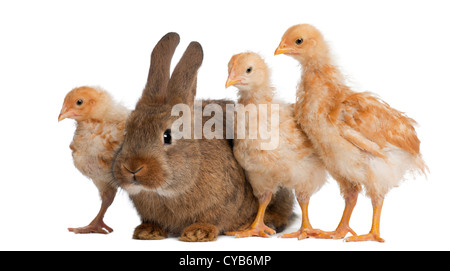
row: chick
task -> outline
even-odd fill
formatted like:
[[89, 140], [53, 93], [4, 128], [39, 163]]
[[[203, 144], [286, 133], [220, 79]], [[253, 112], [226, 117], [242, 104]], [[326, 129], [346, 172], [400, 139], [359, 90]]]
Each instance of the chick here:
[[[263, 59], [256, 53], [249, 52], [234, 55], [229, 62], [228, 66], [229, 76], [225, 87], [235, 85], [238, 89], [238, 104], [245, 106], [256, 105], [256, 114], [249, 113], [245, 125], [249, 129], [251, 123], [261, 120], [259, 125], [263, 124], [277, 132], [278, 144], [270, 146], [264, 145], [268, 140], [263, 137], [259, 126], [255, 139], [249, 138], [252, 131], [248, 131], [249, 137], [239, 138], [238, 134], [234, 142], [234, 154], [237, 160], [244, 169], [255, 194], [259, 201], [259, 208], [256, 218], [248, 230], [226, 233], [238, 237], [258, 236], [265, 237], [276, 232], [264, 224], [264, 212], [274, 193], [282, 186], [295, 189], [295, 193], [302, 212], [302, 224], [299, 231], [281, 236], [302, 239], [312, 236], [315, 231], [310, 224], [308, 216], [308, 206], [311, 195], [320, 189], [326, 181], [327, 174], [324, 166], [313, 150], [311, 145], [305, 134], [301, 131], [293, 116], [293, 106], [274, 100], [274, 89], [270, 83], [270, 71]], [[267, 114], [258, 105], [267, 105]], [[279, 106], [278, 110], [270, 105]], [[278, 118], [279, 122], [274, 121]]]
[[102, 202], [100, 211], [90, 224], [84, 227], [76, 228], [69, 228], [68, 230], [75, 233], [101, 233], [106, 234], [114, 230], [108, 226], [103, 222], [103, 218], [108, 208], [113, 202], [117, 190], [115, 186], [109, 185], [112, 180], [111, 167], [115, 152], [123, 140], [125, 122], [130, 112], [123, 106], [113, 101], [112, 97], [105, 91], [99, 88], [85, 87], [80, 87], [72, 90], [66, 95], [62, 109], [58, 118], [58, 121], [69, 118], [76, 120], [77, 126], [72, 143], [70, 145], [75, 166], [80, 172], [92, 180], [99, 191]]
[[[368, 93], [353, 92], [345, 83], [341, 73], [331, 60], [328, 46], [320, 32], [313, 26], [306, 24], [292, 26], [286, 31], [275, 53], [290, 55], [302, 64], [302, 73], [297, 92], [297, 102], [295, 106], [295, 117], [313, 144], [315, 149], [324, 162], [327, 169], [339, 184], [341, 192], [345, 200], [345, 209], [341, 220], [335, 231], [321, 233], [316, 237], [342, 239], [349, 232], [355, 236], [348, 237], [345, 241], [363, 241], [370, 240], [384, 242], [380, 235], [380, 215], [385, 195], [393, 187], [398, 186], [407, 172], [417, 172], [425, 174], [427, 169], [420, 152], [420, 142], [414, 129], [415, 121], [391, 107], [386, 103]], [[372, 227], [369, 234], [358, 236], [349, 228], [349, 221], [359, 193], [364, 186], [367, 196], [371, 198], [373, 207]]]

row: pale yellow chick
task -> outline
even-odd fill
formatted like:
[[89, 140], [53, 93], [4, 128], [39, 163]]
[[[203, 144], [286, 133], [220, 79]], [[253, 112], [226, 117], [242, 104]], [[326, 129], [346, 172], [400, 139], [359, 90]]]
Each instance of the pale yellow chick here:
[[[274, 89], [270, 84], [270, 71], [263, 59], [258, 54], [249, 52], [235, 55], [231, 58], [228, 66], [229, 74], [226, 87], [234, 85], [238, 88], [238, 104], [244, 105], [246, 109], [256, 108], [255, 114], [249, 113], [245, 120], [246, 134], [245, 138], [240, 138], [238, 129], [234, 142], [234, 154], [237, 160], [244, 169], [255, 194], [259, 201], [259, 209], [255, 220], [249, 229], [241, 231], [226, 233], [238, 237], [258, 236], [266, 237], [276, 232], [264, 224], [264, 212], [274, 193], [282, 186], [295, 189], [295, 193], [302, 211], [302, 225], [299, 231], [281, 236], [284, 237], [296, 237], [301, 239], [313, 236], [314, 231], [309, 221], [308, 214], [308, 206], [311, 195], [320, 189], [326, 181], [326, 171], [323, 164], [312, 148], [311, 144], [294, 119], [293, 106], [274, 100]], [[252, 131], [257, 135], [254, 139], [250, 139], [252, 121], [257, 123], [260, 119], [259, 125], [266, 125], [277, 132], [278, 144], [271, 146], [268, 142], [273, 141], [277, 142], [275, 138], [265, 139], [259, 131]], [[267, 111], [258, 106], [267, 105]], [[279, 119], [279, 124], [274, 120]], [[277, 105], [279, 109], [272, 107]], [[253, 130], [259, 128], [253, 126]]]
[[103, 218], [108, 208], [114, 200], [117, 188], [111, 184], [112, 179], [111, 166], [114, 155], [123, 140], [125, 123], [130, 111], [123, 106], [115, 102], [107, 92], [99, 88], [85, 87], [80, 87], [72, 90], [66, 96], [64, 102], [58, 121], [68, 118], [76, 120], [77, 126], [72, 143], [70, 145], [75, 166], [80, 172], [92, 180], [98, 189], [102, 202], [100, 210], [98, 214], [88, 226], [77, 228], [69, 228], [69, 231], [76, 233], [101, 233], [105, 234], [114, 230], [103, 222]]
[[340, 223], [335, 231], [322, 233], [315, 237], [330, 238], [344, 238], [348, 232], [355, 234], [349, 226], [349, 221], [359, 193], [363, 186], [373, 205], [373, 216], [372, 227], [369, 234], [349, 237], [345, 241], [363, 241], [370, 240], [384, 242], [380, 235], [379, 227], [381, 210], [385, 194], [392, 188], [399, 185], [406, 172], [424, 173], [427, 169], [420, 152], [420, 142], [414, 129], [415, 121], [389, 106], [388, 104], [368, 93], [355, 93], [346, 85], [340, 72], [331, 60], [328, 47], [321, 33], [313, 26], [306, 24], [292, 26], [286, 31], [275, 54], [285, 54], [293, 57], [302, 64], [302, 75], [297, 94], [297, 102], [295, 108], [295, 117], [313, 144], [315, 149], [324, 162], [328, 170], [338, 183], [345, 201], [345, 209]]

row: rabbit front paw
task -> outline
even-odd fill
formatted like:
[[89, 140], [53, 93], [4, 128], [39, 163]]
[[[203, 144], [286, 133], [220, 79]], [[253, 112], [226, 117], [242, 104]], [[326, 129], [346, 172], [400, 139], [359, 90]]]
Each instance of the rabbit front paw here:
[[136, 227], [133, 235], [133, 239], [146, 240], [159, 240], [167, 238], [168, 232], [163, 229], [157, 225], [150, 223], [142, 223], [142, 224]]
[[218, 233], [218, 228], [214, 225], [207, 223], [194, 223], [184, 229], [182, 234], [179, 239], [180, 241], [191, 242], [201, 242], [214, 241], [217, 239]]

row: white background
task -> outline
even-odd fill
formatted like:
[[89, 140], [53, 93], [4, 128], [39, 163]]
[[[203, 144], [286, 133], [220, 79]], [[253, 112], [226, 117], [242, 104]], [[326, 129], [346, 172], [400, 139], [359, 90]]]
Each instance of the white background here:
[[[450, 250], [450, 198], [449, 165], [449, 80], [450, 44], [448, 6], [447, 1], [240, 1], [67, 1], [0, 1], [0, 114], [1, 122], [0, 145], [0, 250]], [[431, 170], [428, 179], [421, 177], [408, 180], [387, 195], [381, 218], [381, 236], [387, 241], [383, 244], [372, 242], [348, 243], [338, 240], [259, 238], [236, 239], [222, 235], [216, 242], [198, 244], [181, 242], [174, 238], [158, 241], [137, 241], [131, 239], [133, 228], [139, 224], [139, 219], [125, 192], [121, 191], [106, 215], [105, 222], [115, 230], [111, 235], [76, 235], [67, 231], [68, 227], [86, 226], [97, 213], [100, 202], [95, 186], [77, 171], [73, 164], [69, 147], [75, 127], [74, 121], [68, 119], [58, 124], [57, 119], [65, 94], [78, 85], [100, 85], [130, 108], [134, 106], [144, 86], [148, 70], [150, 52], [158, 40], [169, 31], [179, 32], [182, 40], [173, 59], [177, 61], [190, 41], [195, 40], [202, 44], [205, 58], [198, 75], [198, 98], [235, 98], [235, 88], [224, 89], [228, 60], [234, 54], [248, 50], [261, 53], [273, 70], [272, 80], [283, 100], [294, 102], [296, 85], [300, 77], [300, 66], [288, 56], [272, 56], [286, 28], [299, 23], [311, 23], [320, 29], [329, 42], [336, 59], [354, 90], [375, 92], [394, 107], [405, 112], [420, 124], [417, 130], [422, 143], [422, 153]], [[311, 199], [310, 218], [314, 227], [332, 231], [338, 224], [344, 204], [336, 184], [331, 178], [327, 185]], [[372, 212], [370, 200], [361, 194], [350, 222], [353, 229], [361, 235], [370, 230]], [[284, 233], [297, 230], [301, 223], [298, 218]]]

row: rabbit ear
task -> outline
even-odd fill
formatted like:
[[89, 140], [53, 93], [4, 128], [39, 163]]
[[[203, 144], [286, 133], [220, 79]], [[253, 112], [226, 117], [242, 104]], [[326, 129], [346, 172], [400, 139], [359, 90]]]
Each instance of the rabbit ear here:
[[177, 33], [171, 32], [161, 38], [161, 39], [155, 46], [151, 55], [151, 61], [146, 85], [143, 92], [142, 96], [137, 105], [141, 104], [158, 103], [164, 103], [165, 96], [170, 74], [170, 65], [174, 52], [180, 41], [180, 37]]
[[191, 42], [175, 68], [170, 79], [167, 89], [166, 104], [173, 105], [181, 103], [187, 104], [191, 106], [193, 105], [196, 93], [197, 72], [203, 61], [203, 53], [202, 46], [197, 42]]

